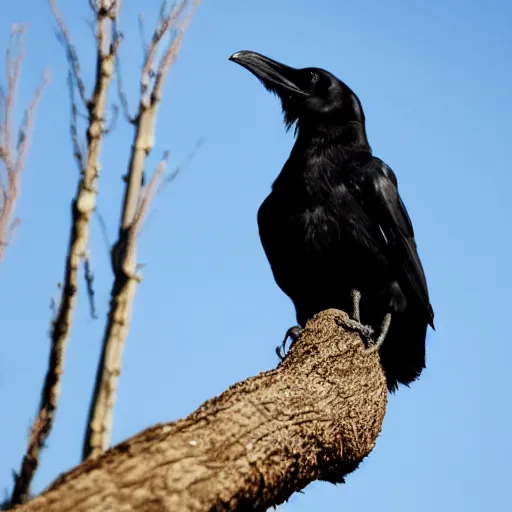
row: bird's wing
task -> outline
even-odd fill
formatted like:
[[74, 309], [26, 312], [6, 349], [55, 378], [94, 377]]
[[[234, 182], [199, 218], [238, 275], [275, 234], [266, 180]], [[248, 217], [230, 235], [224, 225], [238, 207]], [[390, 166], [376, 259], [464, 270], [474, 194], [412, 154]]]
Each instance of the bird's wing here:
[[272, 196], [268, 195], [258, 209], [257, 219], [262, 246], [267, 257], [271, 261], [275, 258], [277, 238], [273, 236], [273, 231], [271, 227], [272, 214], [273, 210], [272, 205]]
[[263, 202], [258, 211], [257, 219], [261, 243], [276, 282], [283, 292], [289, 296], [296, 305], [303, 293], [304, 281], [296, 277], [304, 274], [304, 256], [301, 250], [300, 243], [297, 247], [297, 233], [294, 227], [294, 223], [283, 209], [282, 203], [272, 191]]
[[365, 194], [365, 205], [374, 221], [377, 222], [385, 237], [389, 248], [392, 252], [411, 288], [419, 301], [427, 310], [429, 324], [433, 327], [433, 312], [429, 299], [428, 289], [424, 272], [417, 250], [412, 223], [405, 206], [398, 192], [396, 176], [392, 170], [382, 162], [377, 172], [373, 172]]
[[282, 214], [279, 210], [278, 206], [272, 192], [270, 193], [263, 202], [258, 210], [257, 219], [261, 243], [266, 256], [278, 285], [283, 288], [288, 292], [289, 284], [283, 282], [283, 274], [287, 274], [287, 272], [282, 273], [290, 263], [290, 247], [286, 247], [286, 242], [281, 224]]

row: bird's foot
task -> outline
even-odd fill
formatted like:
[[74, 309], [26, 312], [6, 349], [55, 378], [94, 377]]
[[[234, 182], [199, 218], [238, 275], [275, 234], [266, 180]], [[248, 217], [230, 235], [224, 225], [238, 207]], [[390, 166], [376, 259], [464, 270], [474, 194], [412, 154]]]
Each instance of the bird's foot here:
[[370, 344], [366, 351], [368, 355], [369, 354], [373, 353], [379, 350], [384, 342], [390, 327], [391, 321], [391, 314], [387, 313], [384, 318], [381, 327], [380, 333], [377, 339]]
[[339, 324], [347, 329], [351, 331], [358, 332], [368, 344], [373, 343], [373, 337], [374, 332], [371, 326], [362, 324], [360, 314], [360, 310], [361, 292], [354, 288], [351, 292], [353, 310], [352, 313], [352, 318], [348, 318], [340, 321]]
[[368, 325], [365, 325], [360, 322], [348, 317], [349, 318], [339, 319], [337, 320], [338, 324], [348, 330], [359, 333], [365, 342], [369, 345], [373, 345], [373, 337], [374, 331], [372, 327]]
[[378, 351], [382, 345], [385, 339], [389, 329], [391, 321], [391, 314], [387, 313], [384, 318], [379, 335], [375, 341], [373, 337], [374, 331], [370, 326], [361, 323], [360, 314], [360, 309], [361, 291], [352, 288], [351, 293], [353, 305], [353, 319], [343, 321], [344, 327], [359, 333], [367, 343], [367, 353], [372, 353]]
[[289, 345], [288, 351], [297, 340], [300, 336], [302, 332], [302, 328], [297, 325], [292, 327], [287, 330], [284, 338], [281, 344], [276, 347], [276, 353], [280, 360], [283, 360], [287, 352], [286, 348], [286, 344], [289, 337], [291, 340], [290, 347]]

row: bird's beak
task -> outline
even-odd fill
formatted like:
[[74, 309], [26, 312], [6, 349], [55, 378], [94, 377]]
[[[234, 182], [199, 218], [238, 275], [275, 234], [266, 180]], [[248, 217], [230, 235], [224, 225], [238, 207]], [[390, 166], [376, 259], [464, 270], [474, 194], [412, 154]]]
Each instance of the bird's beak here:
[[301, 89], [297, 83], [298, 76], [297, 69], [290, 67], [257, 53], [250, 51], [238, 51], [232, 55], [229, 59], [245, 68], [258, 78], [262, 82], [266, 88], [275, 92], [281, 96], [286, 94], [288, 95], [292, 94], [305, 96], [307, 93]]

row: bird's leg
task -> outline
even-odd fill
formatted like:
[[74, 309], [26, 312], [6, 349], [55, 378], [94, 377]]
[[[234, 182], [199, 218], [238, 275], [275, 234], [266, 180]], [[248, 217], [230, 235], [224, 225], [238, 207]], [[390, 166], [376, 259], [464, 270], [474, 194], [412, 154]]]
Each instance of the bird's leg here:
[[369, 343], [373, 343], [372, 336], [374, 332], [372, 328], [368, 325], [361, 324], [360, 313], [360, 308], [361, 292], [356, 289], [352, 289], [351, 292], [352, 301], [353, 305], [352, 318], [349, 317], [340, 321], [340, 324], [347, 329], [353, 331], [357, 332]]
[[353, 313], [352, 318], [356, 321], [360, 323], [360, 305], [361, 295], [360, 291], [356, 289], [352, 289], [351, 292], [352, 299], [353, 303]]
[[367, 353], [372, 353], [378, 351], [382, 345], [386, 337], [390, 327], [391, 321], [391, 313], [387, 313], [385, 316], [381, 326], [381, 330], [379, 335], [376, 341], [367, 349]]
[[347, 316], [347, 317], [342, 319], [340, 318], [336, 321], [343, 327], [348, 330], [353, 331], [358, 333], [366, 340], [368, 344], [373, 344], [373, 340], [372, 336], [374, 332], [371, 326], [363, 324], [351, 318]]
[[287, 330], [284, 338], [281, 344], [276, 347], [276, 354], [278, 355], [279, 359], [283, 360], [287, 353], [286, 348], [286, 344], [289, 337], [291, 339], [291, 343], [288, 351], [291, 347], [297, 340], [300, 336], [302, 332], [302, 328], [297, 325], [292, 327]]

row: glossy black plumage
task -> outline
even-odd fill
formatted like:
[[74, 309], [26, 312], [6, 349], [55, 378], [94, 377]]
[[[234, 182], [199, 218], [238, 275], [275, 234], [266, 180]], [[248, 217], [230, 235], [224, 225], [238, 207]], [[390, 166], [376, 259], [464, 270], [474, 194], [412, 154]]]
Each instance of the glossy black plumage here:
[[367, 139], [364, 114], [360, 101], [351, 89], [329, 72], [316, 68], [295, 69], [253, 52], [235, 53], [230, 59], [246, 68], [261, 80], [265, 87], [281, 99], [287, 128], [296, 125], [296, 141], [289, 157], [258, 212], [258, 224], [261, 241], [277, 284], [293, 300], [300, 326], [316, 313], [328, 308], [337, 308], [352, 313], [351, 289], [361, 291], [361, 323], [370, 325], [377, 332], [386, 313], [391, 313], [391, 326], [379, 351], [390, 391], [396, 389], [398, 383], [408, 384], [418, 377], [425, 365], [425, 341], [427, 325], [433, 326], [433, 314], [424, 273], [417, 251], [412, 223], [398, 192], [395, 174], [383, 161], [373, 155]]

